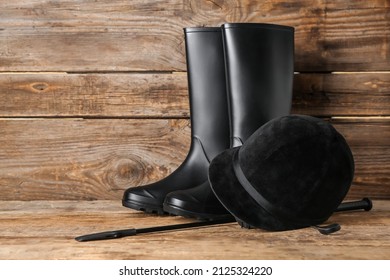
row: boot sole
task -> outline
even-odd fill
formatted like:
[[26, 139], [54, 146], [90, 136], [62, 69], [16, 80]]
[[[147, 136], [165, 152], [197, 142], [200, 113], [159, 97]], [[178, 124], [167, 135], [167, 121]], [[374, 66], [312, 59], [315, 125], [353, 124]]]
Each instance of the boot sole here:
[[122, 205], [125, 207], [140, 211], [142, 211], [149, 214], [156, 214], [161, 216], [166, 215], [170, 214], [169, 213], [164, 211], [162, 207], [160, 207], [153, 205], [142, 203], [138, 203], [134, 201], [122, 200]]
[[236, 217], [235, 218], [235, 219], [237, 222], [241, 227], [242, 228], [250, 229], [254, 229], [256, 228], [252, 226], [247, 223], [245, 223], [245, 222], [241, 220]]
[[181, 216], [187, 218], [195, 218], [199, 220], [205, 220], [210, 221], [217, 220], [225, 218], [232, 217], [230, 214], [224, 214], [220, 215], [216, 214], [215, 215], [206, 213], [200, 213], [189, 211], [185, 209], [169, 204], [164, 203], [163, 207], [163, 211], [164, 211], [172, 215]]
[[171, 214], [171, 215], [182, 216], [186, 218], [195, 218], [199, 220], [206, 220], [210, 221], [222, 219], [232, 217], [233, 221], [235, 220], [241, 227], [241, 228], [250, 229], [255, 229], [255, 227], [254, 227], [232, 215], [228, 214], [222, 215], [212, 215], [204, 213], [198, 213], [186, 210], [182, 208], [168, 204], [164, 203], [164, 204], [163, 208], [165, 212]]

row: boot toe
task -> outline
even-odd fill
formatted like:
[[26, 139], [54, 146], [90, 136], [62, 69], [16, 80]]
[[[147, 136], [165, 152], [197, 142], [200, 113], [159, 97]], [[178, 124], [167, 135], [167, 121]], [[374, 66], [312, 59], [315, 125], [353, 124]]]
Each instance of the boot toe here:
[[176, 191], [168, 194], [165, 198], [164, 203], [175, 206], [175, 207], [184, 208], [193, 208], [200, 204], [202, 204], [202, 202], [192, 195], [184, 191]]
[[144, 186], [140, 187], [136, 187], [127, 189], [124, 193], [122, 201], [123, 206], [133, 209], [138, 210], [144, 211], [148, 213], [164, 214], [162, 207], [163, 198], [160, 197]]
[[181, 191], [177, 191], [169, 193], [165, 198], [164, 203], [164, 211], [165, 211], [171, 214], [187, 217], [194, 217], [200, 219], [204, 219], [211, 220], [223, 217], [230, 214], [222, 205], [214, 195], [211, 191], [207, 191], [209, 190], [203, 185], [190, 189]]

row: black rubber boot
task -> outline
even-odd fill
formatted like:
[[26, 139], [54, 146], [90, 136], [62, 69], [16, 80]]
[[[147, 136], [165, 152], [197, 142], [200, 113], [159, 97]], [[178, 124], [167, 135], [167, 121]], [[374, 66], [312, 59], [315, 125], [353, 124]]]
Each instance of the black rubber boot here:
[[190, 110], [191, 126], [191, 144], [189, 152], [184, 162], [172, 173], [162, 180], [148, 185], [130, 188], [126, 190], [123, 196], [122, 204], [126, 207], [151, 213], [164, 214], [163, 203], [167, 194], [174, 191], [192, 188], [208, 181], [208, 169], [210, 161], [218, 154], [229, 147], [229, 121], [227, 99], [224, 60], [222, 49], [222, 36], [220, 28], [185, 28], [184, 32], [185, 36]]
[[[289, 114], [291, 106], [292, 96], [294, 48], [294, 29], [290, 27], [277, 25], [265, 24], [237, 23], [239, 24], [226, 24], [222, 25], [228, 97], [230, 124], [231, 147], [241, 146], [245, 140], [263, 124], [274, 118]], [[164, 204], [164, 210], [177, 215], [193, 217], [211, 220], [229, 215], [228, 211], [223, 207], [213, 193], [209, 184], [205, 183], [195, 188], [173, 192], [167, 195]]]

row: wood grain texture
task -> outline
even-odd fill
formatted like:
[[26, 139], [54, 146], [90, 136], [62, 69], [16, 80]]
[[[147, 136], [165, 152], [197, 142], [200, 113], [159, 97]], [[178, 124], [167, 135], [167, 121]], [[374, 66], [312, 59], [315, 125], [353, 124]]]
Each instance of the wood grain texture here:
[[1, 200], [60, 199], [117, 199], [121, 197], [124, 188], [143, 184], [160, 179], [168, 175], [184, 158], [189, 148], [189, 133], [188, 120], [128, 120], [114, 119], [110, 120], [56, 119], [0, 119], [0, 144], [0, 184]]
[[[161, 73], [95, 74], [37, 73], [21, 74], [9, 73], [0, 75], [0, 117], [84, 117], [163, 118], [190, 117], [186, 72], [175, 73]], [[390, 73], [358, 73], [336, 74], [320, 74], [296, 74], [294, 78], [294, 94], [292, 112], [317, 116], [390, 116]]]
[[56, 71], [79, 72], [114, 71], [185, 71], [185, 64], [182, 28], [190, 26], [218, 26], [225, 22], [263, 22], [289, 25], [296, 27], [296, 71], [329, 71], [390, 70], [389, 56], [390, 16], [390, 6], [388, 1], [301, 1], [284, 0], [264, 1], [228, 1], [186, 0], [150, 1], [138, 0], [129, 2], [121, 0], [111, 1], [56, 1], [14, 0], [16, 1], [0, 1], [0, 17], [2, 21], [0, 32], [0, 71]]
[[390, 224], [390, 203], [386, 201], [374, 201], [374, 208], [369, 212], [335, 213], [328, 222], [339, 222], [343, 229], [334, 235], [325, 236], [310, 228], [284, 232], [268, 232], [258, 229], [249, 230], [240, 228], [236, 223], [186, 230], [140, 235], [121, 239], [84, 243], [75, 242], [74, 237], [92, 232], [134, 227], [143, 227], [191, 222], [194, 220], [178, 217], [159, 217], [138, 212], [122, 207], [119, 201], [34, 201], [30, 202], [10, 201], [1, 201], [0, 206], [0, 259], [135, 259], [139, 260], [158, 259], [297, 259], [390, 259], [390, 236], [388, 232]]
[[303, 74], [295, 75], [294, 80], [294, 88], [292, 113], [304, 114], [316, 116], [386, 116], [390, 115], [390, 73], [339, 73], [337, 74]]
[[351, 148], [355, 162], [355, 175], [353, 183], [349, 193], [348, 197], [361, 197], [365, 196], [382, 197], [390, 200], [390, 119], [340, 119], [331, 120], [334, 125], [346, 139]]
[[153, 74], [149, 73], [139, 74], [72, 74], [60, 73], [54, 74], [50, 73], [32, 74], [0, 74], [0, 114], [4, 117], [104, 117], [146, 117], [189, 117], [189, 101], [187, 87], [187, 78], [186, 73], [164, 74]]
[[[58, 119], [0, 119], [0, 141], [2, 145], [0, 149], [0, 200], [64, 200], [120, 199], [125, 188], [156, 181], [168, 175], [184, 160], [190, 145], [190, 131], [188, 119], [169, 120], [165, 119], [131, 119], [127, 120], [115, 119], [109, 120], [93, 119], [89, 120], [79, 119]], [[357, 198], [364, 196], [383, 199], [390, 199], [390, 122], [389, 118], [376, 120], [364, 119], [338, 119], [332, 120], [335, 126], [346, 138], [355, 157], [356, 169], [354, 182], [348, 197]]]

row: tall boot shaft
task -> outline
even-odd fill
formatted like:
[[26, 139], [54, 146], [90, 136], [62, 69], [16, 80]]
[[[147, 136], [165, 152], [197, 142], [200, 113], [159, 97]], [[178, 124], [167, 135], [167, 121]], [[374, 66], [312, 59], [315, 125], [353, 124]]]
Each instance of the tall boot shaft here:
[[274, 118], [289, 114], [291, 108], [294, 59], [294, 29], [291, 27], [269, 24], [239, 23], [229, 23], [222, 26], [226, 70], [227, 88], [229, 95], [231, 146], [235, 147], [243, 144], [246, 139], [263, 124]]
[[220, 28], [207, 27], [209, 28], [185, 28], [185, 34], [187, 61], [188, 85], [192, 137], [200, 141], [207, 157], [211, 161], [218, 154], [229, 147], [229, 121], [226, 91], [226, 86], [222, 37], [222, 33]]
[[164, 214], [163, 203], [166, 195], [171, 192], [193, 188], [207, 181], [208, 168], [211, 160], [217, 155], [229, 147], [229, 122], [226, 87], [222, 35], [220, 28], [186, 28], [184, 31], [186, 48], [189, 101], [190, 105], [191, 133], [191, 146], [186, 158], [176, 170], [162, 180], [142, 186], [128, 188], [123, 195], [122, 204], [127, 207], [151, 213]]

